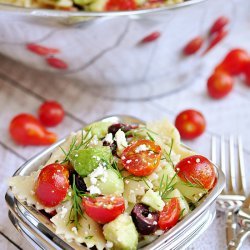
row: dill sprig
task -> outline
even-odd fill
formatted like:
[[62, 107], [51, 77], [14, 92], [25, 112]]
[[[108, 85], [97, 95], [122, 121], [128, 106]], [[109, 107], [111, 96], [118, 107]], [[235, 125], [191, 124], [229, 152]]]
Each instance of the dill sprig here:
[[[165, 176], [163, 175], [160, 182], [159, 189], [159, 195], [163, 198], [161, 199], [166, 199], [166, 196], [168, 192], [173, 190], [174, 188], [175, 183], [174, 182], [175, 177], [176, 179], [177, 174], [176, 172], [172, 178], [170, 178], [167, 176], [166, 175], [166, 180], [164, 180]], [[163, 183], [164, 181], [165, 183], [165, 184]]]
[[184, 208], [183, 208], [180, 213], [179, 218], [180, 221], [184, 216], [184, 213], [186, 209]]
[[195, 188], [199, 188], [207, 191], [207, 189], [205, 189], [203, 184], [198, 179], [191, 176], [190, 175], [190, 179], [184, 174], [185, 181], [182, 181], [184, 184], [185, 185], [189, 187]]
[[173, 148], [174, 140], [175, 139], [171, 138], [171, 142], [169, 148], [170, 146], [170, 149], [168, 153], [165, 149], [163, 152], [164, 158], [162, 158], [162, 160], [166, 159], [174, 168], [174, 164], [172, 160], [171, 155]]
[[82, 198], [85, 197], [89, 197], [93, 198], [97, 196], [93, 195], [91, 195], [87, 193], [85, 193], [79, 190], [76, 186], [75, 180], [75, 176], [73, 173], [72, 196], [71, 194], [72, 206], [70, 211], [68, 224], [69, 224], [73, 223], [76, 226], [77, 230], [80, 225], [79, 222], [79, 218], [84, 217], [84, 216], [81, 204], [82, 204]]

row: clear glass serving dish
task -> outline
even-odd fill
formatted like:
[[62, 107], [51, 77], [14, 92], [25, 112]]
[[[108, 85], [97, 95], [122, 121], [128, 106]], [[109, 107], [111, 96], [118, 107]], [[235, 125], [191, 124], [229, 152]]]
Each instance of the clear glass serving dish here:
[[[215, 206], [216, 199], [223, 189], [225, 180], [224, 176], [221, 170], [215, 166], [214, 166], [217, 176], [217, 182], [213, 189], [200, 201], [198, 206], [188, 215], [175, 226], [150, 244], [139, 249], [147, 250], [182, 249], [189, 245], [207, 229], [214, 219], [216, 211]], [[9, 208], [9, 218], [18, 231], [33, 245], [35, 249], [58, 249], [63, 250], [78, 249], [80, 250], [88, 248], [73, 242], [69, 243], [64, 241], [60, 236], [56, 235], [52, 223], [47, 217], [33, 207], [28, 205], [24, 202], [17, 200], [13, 195], [10, 190], [8, 190], [5, 197]], [[20, 175], [24, 176], [29, 174], [43, 164], [49, 157], [52, 151], [65, 140], [61, 140], [38, 155], [34, 157], [18, 169], [14, 175]], [[143, 121], [133, 117], [120, 115], [118, 116], [113, 116], [101, 119], [107, 121], [137, 124], [143, 124]]]

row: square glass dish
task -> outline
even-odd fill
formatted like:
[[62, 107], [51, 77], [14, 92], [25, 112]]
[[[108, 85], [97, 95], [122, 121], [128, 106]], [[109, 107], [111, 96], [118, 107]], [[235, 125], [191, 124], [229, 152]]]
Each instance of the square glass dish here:
[[[187, 247], [189, 245], [207, 229], [214, 219], [216, 211], [215, 208], [215, 203], [216, 199], [223, 189], [225, 180], [224, 176], [221, 170], [215, 166], [214, 167], [217, 177], [217, 181], [212, 190], [208, 193], [199, 201], [199, 205], [175, 226], [166, 232], [151, 243], [139, 249], [147, 250], [180, 249]], [[51, 221], [43, 214], [34, 207], [30, 206], [14, 197], [10, 189], [6, 193], [6, 199], [9, 209], [9, 218], [18, 231], [33, 245], [35, 249], [87, 249], [87, 248], [75, 242], [65, 242], [60, 236], [55, 234], [55, 229]], [[64, 142], [65, 138], [50, 147], [38, 155], [32, 158], [17, 170], [14, 176], [20, 175], [25, 176], [36, 170], [47, 161], [54, 149]], [[99, 120], [102, 121], [109, 121], [115, 123], [144, 124], [144, 122], [136, 118], [128, 116], [112, 116]]]

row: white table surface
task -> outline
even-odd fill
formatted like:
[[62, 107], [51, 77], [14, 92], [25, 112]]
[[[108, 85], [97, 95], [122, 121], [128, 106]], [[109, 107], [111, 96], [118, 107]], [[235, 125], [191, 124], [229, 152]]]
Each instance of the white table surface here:
[[[210, 157], [210, 141], [211, 135], [242, 135], [244, 142], [244, 148], [246, 167], [249, 167], [250, 155], [250, 88], [243, 85], [240, 81], [236, 83], [234, 91], [225, 99], [218, 101], [211, 100], [206, 93], [206, 80], [214, 66], [231, 47], [242, 47], [250, 50], [250, 19], [249, 10], [250, 0], [240, 0], [237, 5], [234, 24], [229, 36], [206, 57], [203, 62], [203, 68], [189, 87], [172, 95], [146, 101], [125, 102], [118, 100], [112, 100], [104, 98], [101, 93], [97, 94], [87, 87], [78, 85], [69, 80], [48, 76], [44, 73], [33, 70], [0, 55], [0, 128], [1, 132], [0, 141], [0, 175], [1, 179], [0, 188], [0, 202], [1, 206], [0, 221], [0, 250], [25, 249], [33, 249], [30, 245], [19, 235], [8, 219], [4, 196], [7, 186], [7, 178], [23, 163], [32, 156], [41, 151], [44, 147], [23, 147], [15, 145], [8, 135], [8, 125], [12, 117], [18, 113], [25, 112], [35, 114], [39, 105], [46, 99], [54, 99], [62, 103], [67, 112], [64, 122], [57, 127], [52, 129], [62, 138], [71, 131], [77, 129], [87, 123], [104, 116], [115, 114], [128, 114], [140, 117], [145, 120], [153, 120], [168, 117], [173, 121], [177, 113], [186, 108], [196, 108], [204, 114], [207, 120], [207, 130], [203, 136], [192, 142], [186, 142], [196, 151]], [[188, 249], [215, 250], [225, 249], [225, 222], [223, 214], [218, 214], [216, 219], [207, 231], [191, 245]], [[250, 238], [243, 245], [243, 250], [250, 249]]]

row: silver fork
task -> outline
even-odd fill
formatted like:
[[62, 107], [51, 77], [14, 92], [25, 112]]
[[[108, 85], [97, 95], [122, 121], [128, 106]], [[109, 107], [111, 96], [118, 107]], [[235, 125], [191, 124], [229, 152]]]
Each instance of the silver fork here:
[[[220, 144], [219, 148], [220, 154], [220, 163], [217, 159], [217, 139], [213, 135], [212, 140], [212, 160], [216, 165], [220, 166], [226, 177], [227, 182], [225, 187], [222, 193], [219, 197], [217, 201], [217, 209], [225, 213], [226, 217], [226, 231], [227, 247], [230, 247], [230, 242], [234, 241], [236, 237], [237, 226], [236, 215], [243, 203], [246, 198], [247, 192], [247, 187], [245, 173], [243, 153], [242, 141], [240, 137], [237, 138], [238, 152], [238, 166], [236, 166], [235, 161], [235, 155], [236, 157], [235, 148], [235, 138], [232, 136], [229, 137], [229, 154], [228, 156], [229, 160], [229, 164], [228, 175], [226, 169], [226, 143], [223, 135], [220, 139]], [[238, 168], [239, 174], [239, 178], [236, 177], [236, 167]]]

